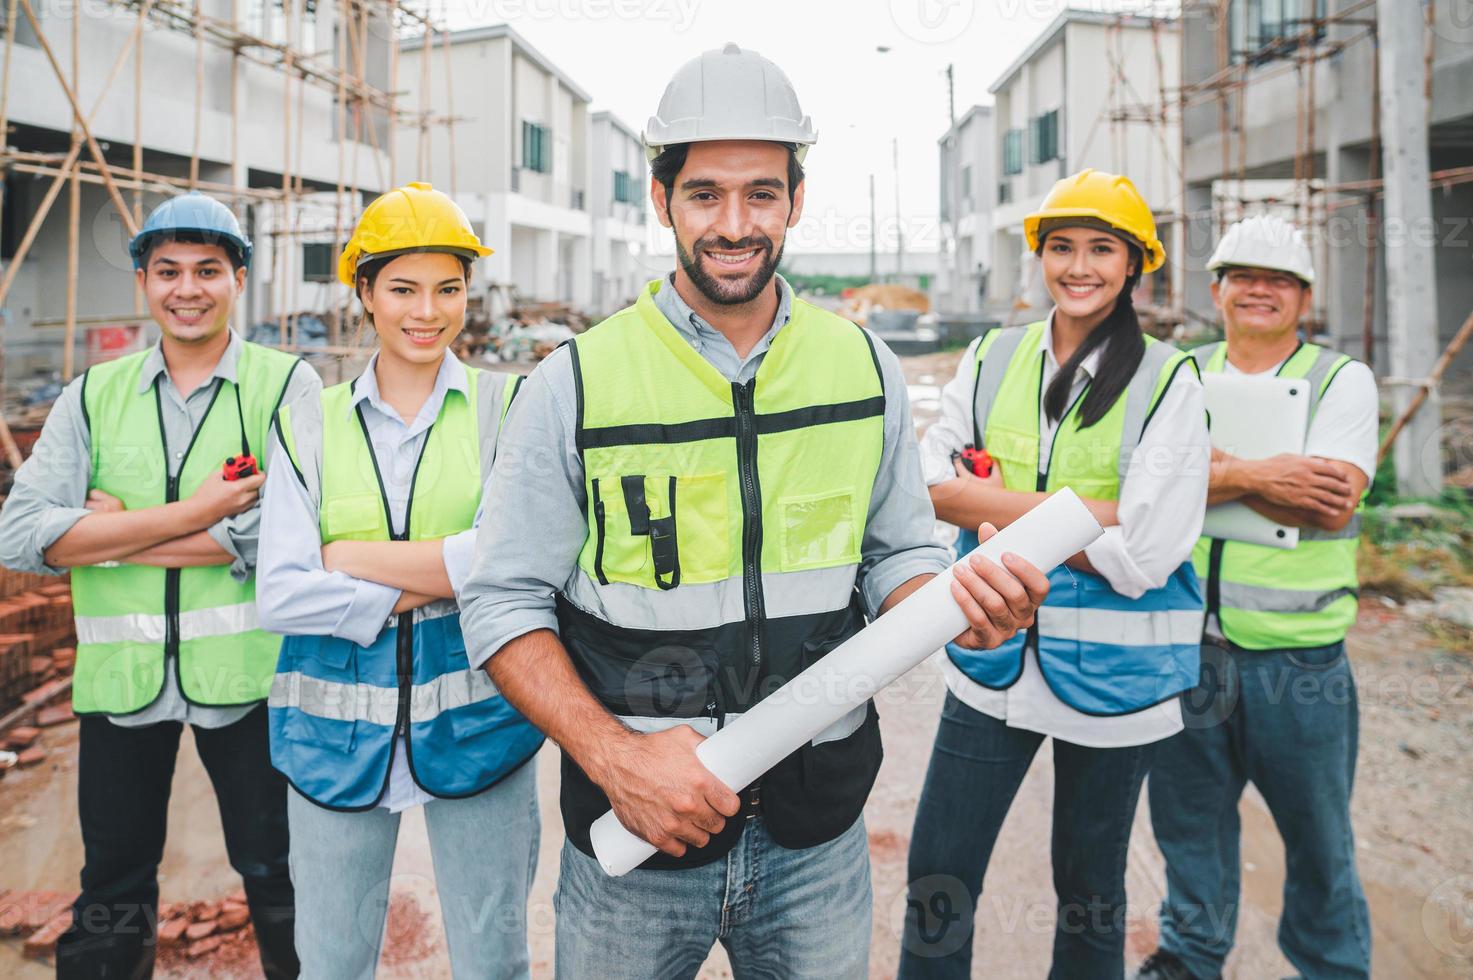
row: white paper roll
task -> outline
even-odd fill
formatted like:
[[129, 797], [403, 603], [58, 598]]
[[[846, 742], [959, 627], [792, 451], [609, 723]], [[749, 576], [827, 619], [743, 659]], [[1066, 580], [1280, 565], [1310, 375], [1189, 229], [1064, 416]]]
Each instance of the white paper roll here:
[[[949, 568], [697, 747], [697, 756], [709, 771], [730, 788], [745, 787], [838, 720], [924, 660], [967, 628], [967, 620], [949, 591], [954, 574]], [[1099, 537], [1104, 531], [1072, 490], [1063, 488], [971, 552], [998, 561], [1005, 552], [1013, 552], [1047, 573]], [[592, 824], [591, 841], [601, 866], [611, 876], [623, 876], [656, 853], [657, 848], [628, 831], [610, 810]]]

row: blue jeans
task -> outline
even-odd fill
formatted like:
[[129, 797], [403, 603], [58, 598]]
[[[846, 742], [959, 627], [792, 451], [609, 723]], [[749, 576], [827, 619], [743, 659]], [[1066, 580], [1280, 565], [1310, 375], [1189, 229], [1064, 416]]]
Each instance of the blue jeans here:
[[[488, 790], [466, 799], [434, 799], [423, 806], [453, 976], [460, 978], [526, 978], [530, 976], [525, 910], [535, 870], [540, 833], [534, 759]], [[400, 815], [381, 807], [353, 813], [323, 809], [292, 790], [288, 804], [292, 843], [290, 862], [297, 898], [296, 943], [304, 980], [360, 980], [373, 977], [385, 926]]]
[[1371, 936], [1368, 909], [1357, 872], [1349, 807], [1358, 745], [1358, 710], [1355, 686], [1342, 641], [1326, 647], [1260, 652], [1203, 644], [1203, 682], [1183, 699], [1187, 729], [1162, 743], [1148, 787], [1154, 832], [1166, 860], [1167, 892], [1161, 911], [1161, 947], [1181, 958], [1197, 978], [1216, 978], [1233, 944], [1239, 905], [1240, 872], [1238, 800], [1250, 779], [1263, 796], [1284, 841], [1287, 871], [1278, 939], [1283, 953], [1300, 973], [1313, 979], [1369, 977]]
[[[1016, 728], [967, 706], [948, 691], [912, 833], [908, 865], [908, 896], [899, 972], [901, 978], [970, 978], [974, 919], [984, 877], [999, 830], [1044, 735]], [[1126, 905], [1124, 877], [1131, 826], [1154, 745], [1097, 749], [1053, 739], [1055, 779], [1051, 856], [1056, 902], [1056, 922], [1051, 977], [1074, 980], [1123, 977]]]
[[694, 977], [717, 940], [725, 947], [736, 979], [769, 978], [776, 980], [864, 980], [868, 975], [872, 899], [867, 836], [862, 817], [836, 839], [807, 849], [789, 850], [774, 843], [759, 817], [750, 818], [738, 844], [726, 857], [700, 867], [675, 870], [637, 870], [619, 879], [607, 876], [596, 861], [565, 841], [556, 896], [556, 975], [563, 980], [671, 980]]

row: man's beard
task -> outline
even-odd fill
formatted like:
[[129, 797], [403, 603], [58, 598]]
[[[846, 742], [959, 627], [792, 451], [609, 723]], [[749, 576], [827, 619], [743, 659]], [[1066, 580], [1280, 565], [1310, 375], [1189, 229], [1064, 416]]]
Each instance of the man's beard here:
[[737, 242], [715, 235], [705, 237], [695, 242], [694, 251], [698, 255], [703, 249], [713, 247], [733, 251], [755, 248], [763, 252], [765, 259], [757, 270], [744, 278], [731, 279], [709, 274], [701, 265], [699, 259], [688, 252], [676, 235], [677, 255], [682, 267], [697, 289], [711, 302], [725, 306], [743, 305], [756, 298], [771, 281], [782, 256], [782, 248], [774, 250], [772, 242], [767, 236], [759, 234], [745, 237]]

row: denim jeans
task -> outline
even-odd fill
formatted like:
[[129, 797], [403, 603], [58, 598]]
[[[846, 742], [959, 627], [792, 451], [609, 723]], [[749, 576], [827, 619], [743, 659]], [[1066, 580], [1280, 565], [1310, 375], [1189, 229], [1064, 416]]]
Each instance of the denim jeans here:
[[556, 976], [562, 980], [676, 980], [694, 977], [717, 940], [726, 948], [736, 980], [864, 980], [868, 975], [872, 900], [867, 837], [862, 817], [836, 839], [813, 847], [789, 851], [770, 838], [760, 817], [752, 817], [735, 848], [727, 856], [701, 867], [673, 870], [637, 870], [619, 879], [607, 876], [596, 861], [565, 841], [556, 896]]
[[[1045, 736], [1013, 727], [967, 706], [948, 691], [912, 833], [908, 865], [908, 896], [899, 972], [901, 978], [970, 978], [975, 911], [994, 844], [1017, 790]], [[1055, 739], [1053, 745], [1055, 780], [1051, 856], [1057, 907], [1051, 978], [1121, 978], [1124, 968], [1126, 894], [1124, 879], [1129, 838], [1142, 783], [1153, 754], [1154, 745], [1102, 749], [1085, 747]]]
[[[119, 727], [101, 716], [84, 716], [79, 726], [78, 807], [85, 855], [80, 894], [74, 905], [74, 923], [57, 944], [57, 975], [64, 980], [95, 980], [100, 977], [144, 977], [151, 976], [155, 952], [159, 866], [165, 844], [168, 809], [183, 723], [166, 721], [140, 728]], [[265, 975], [273, 980], [298, 976], [298, 964], [293, 945], [293, 890], [288, 871], [287, 781], [270, 766], [265, 705], [260, 705], [233, 724], [213, 729], [193, 728], [195, 746], [217, 796], [227, 854], [233, 868], [242, 876]]]
[[1154, 831], [1166, 861], [1167, 895], [1161, 910], [1161, 947], [1181, 958], [1197, 978], [1217, 977], [1234, 941], [1240, 891], [1239, 800], [1246, 783], [1252, 781], [1264, 798], [1286, 846], [1286, 879], [1278, 938], [1283, 953], [1301, 974], [1312, 979], [1369, 977], [1371, 933], [1367, 905], [1357, 872], [1349, 807], [1358, 745], [1358, 708], [1354, 682], [1342, 642], [1323, 647], [1276, 651], [1254, 651], [1203, 644], [1203, 682], [1183, 699], [1186, 730], [1161, 743], [1148, 791]]
[[[453, 977], [461, 978], [529, 978], [526, 905], [535, 870], [540, 833], [534, 758], [485, 792], [463, 799], [434, 799], [423, 806]], [[304, 980], [362, 980], [373, 976], [385, 928], [400, 815], [381, 807], [359, 812], [340, 812], [321, 808], [293, 790], [288, 801], [292, 835], [291, 872], [297, 895], [297, 946]]]

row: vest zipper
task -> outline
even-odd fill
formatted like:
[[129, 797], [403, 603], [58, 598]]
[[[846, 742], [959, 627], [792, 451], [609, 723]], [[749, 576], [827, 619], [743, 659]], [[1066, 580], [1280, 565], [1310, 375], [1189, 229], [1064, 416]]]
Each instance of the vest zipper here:
[[[413, 678], [413, 636], [414, 610], [399, 613], [396, 622], [396, 666], [398, 693], [394, 731], [395, 740], [404, 735], [406, 756], [412, 779], [418, 784], [407, 734]], [[379, 488], [386, 526], [392, 541], [410, 541], [414, 497], [418, 474], [434, 430], [434, 423], [427, 429], [411, 477], [409, 493], [406, 501], [403, 530], [397, 533], [393, 529], [393, 519], [388, 496], [361, 403], [355, 406], [355, 411]], [[391, 746], [391, 763], [394, 750]]]
[[[1088, 382], [1068, 406], [1056, 425], [1050, 440], [1049, 462], [1043, 469], [1037, 472], [1035, 488], [1037, 492], [1046, 492], [1049, 475], [1055, 456], [1056, 443], [1061, 430], [1083, 398], [1089, 387]], [[1027, 647], [1031, 644], [1036, 656], [1039, 656], [1040, 633], [1037, 615], [1029, 628], [1025, 637], [1023, 654], [1026, 658]], [[1039, 377], [1039, 395], [1038, 404], [1042, 405], [1043, 385], [1043, 368], [1045, 361], [1041, 358]]]
[[763, 662], [762, 622], [765, 614], [762, 588], [760, 554], [762, 533], [760, 487], [757, 474], [757, 440], [754, 404], [755, 378], [744, 384], [732, 382], [737, 436], [737, 454], [743, 514], [743, 563], [744, 603], [748, 635], [748, 658], [751, 669], [751, 680], [756, 681]]
[[[190, 698], [183, 693], [182, 668], [179, 662], [180, 642], [179, 608], [180, 604], [181, 568], [165, 569], [165, 650], [166, 664], [169, 657], [174, 657], [175, 671], [181, 694], [188, 703]], [[207, 421], [224, 382], [217, 377], [212, 395], [198, 426], [193, 431], [190, 441], [181, 455], [177, 469], [173, 475], [166, 476], [166, 504], [178, 502], [181, 476], [196, 442]], [[156, 378], [153, 385], [166, 475], [169, 468], [169, 448], [163, 414], [161, 389]]]

